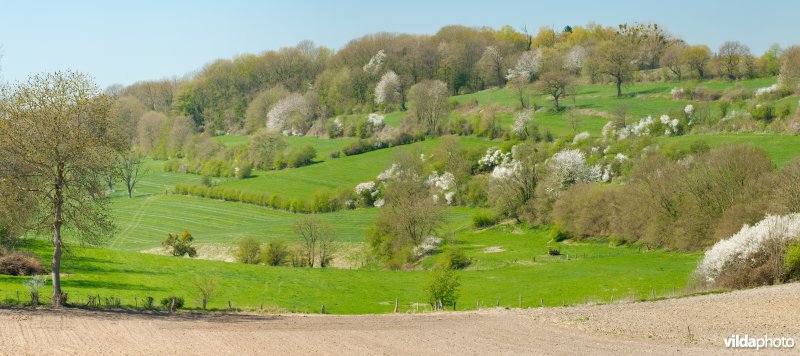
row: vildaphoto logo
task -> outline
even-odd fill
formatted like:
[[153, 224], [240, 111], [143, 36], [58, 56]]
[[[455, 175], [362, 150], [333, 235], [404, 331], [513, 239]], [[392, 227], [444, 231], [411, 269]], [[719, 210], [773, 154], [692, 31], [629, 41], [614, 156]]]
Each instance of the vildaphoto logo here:
[[749, 348], [759, 350], [765, 348], [794, 348], [795, 344], [795, 340], [792, 338], [783, 337], [777, 338], [772, 338], [767, 335], [760, 337], [752, 337], [746, 334], [744, 335], [733, 335], [730, 337], [724, 339], [725, 348]]

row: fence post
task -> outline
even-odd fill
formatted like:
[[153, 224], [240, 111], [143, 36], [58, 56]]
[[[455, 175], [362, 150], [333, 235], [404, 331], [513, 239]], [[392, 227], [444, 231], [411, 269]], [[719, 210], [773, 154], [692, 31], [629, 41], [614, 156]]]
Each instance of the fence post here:
[[394, 313], [398, 313], [398, 303], [399, 299], [397, 297], [395, 300]]
[[522, 298], [520, 294], [518, 297], [518, 308], [520, 308], [521, 310], [522, 306]]
[[326, 312], [325, 306], [323, 303], [321, 309], [321, 314], [325, 314]]
[[544, 307], [543, 298], [540, 298], [540, 307]]

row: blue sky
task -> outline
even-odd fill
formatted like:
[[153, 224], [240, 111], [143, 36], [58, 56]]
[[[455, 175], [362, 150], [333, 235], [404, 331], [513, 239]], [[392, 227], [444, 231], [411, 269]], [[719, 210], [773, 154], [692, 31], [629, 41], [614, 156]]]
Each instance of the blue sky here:
[[156, 79], [187, 74], [218, 58], [230, 58], [239, 53], [256, 53], [293, 45], [306, 38], [336, 50], [357, 36], [380, 31], [418, 33], [434, 33], [442, 26], [450, 24], [499, 27], [507, 24], [518, 28], [524, 25], [534, 31], [544, 25], [559, 29], [568, 24], [584, 24], [592, 21], [605, 25], [614, 25], [624, 22], [658, 22], [690, 43], [703, 43], [715, 48], [727, 40], [741, 40], [757, 54], [763, 53], [773, 42], [785, 47], [800, 42], [800, 1], [782, 0], [742, 1], [738, 0], [604, 1], [486, 1], [460, 0], [456, 1], [416, 0], [394, 1], [237, 1], [33, 1], [10, 0], [0, 3], [0, 44], [3, 48], [3, 57], [0, 61], [0, 78], [7, 81], [21, 80], [33, 73], [66, 69], [79, 70], [93, 75], [101, 87], [114, 83], [129, 84], [138, 80]]

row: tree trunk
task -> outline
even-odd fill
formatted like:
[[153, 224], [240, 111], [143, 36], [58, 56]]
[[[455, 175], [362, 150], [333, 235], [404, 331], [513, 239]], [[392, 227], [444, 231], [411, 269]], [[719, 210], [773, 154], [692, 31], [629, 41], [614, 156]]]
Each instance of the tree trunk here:
[[622, 97], [621, 86], [622, 84], [622, 80], [619, 78], [617, 78], [617, 85], [616, 83], [617, 89], [617, 97]]
[[126, 186], [129, 199], [132, 198], [132, 187], [130, 183], [127, 183]]
[[555, 108], [556, 112], [560, 111], [559, 98], [559, 96], [554, 96], [554, 98]]
[[53, 239], [54, 251], [52, 263], [52, 276], [53, 290], [52, 305], [55, 307], [62, 307], [62, 296], [60, 276], [60, 269], [62, 250], [62, 239], [61, 235], [62, 217], [62, 207], [63, 203], [62, 188], [60, 184], [56, 184], [56, 190], [54, 218], [54, 224], [53, 222], [54, 232]]

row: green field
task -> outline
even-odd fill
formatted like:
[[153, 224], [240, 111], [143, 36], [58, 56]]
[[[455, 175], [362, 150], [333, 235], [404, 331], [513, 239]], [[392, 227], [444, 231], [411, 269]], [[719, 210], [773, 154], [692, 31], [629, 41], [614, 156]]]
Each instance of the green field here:
[[[116, 250], [73, 246], [68, 252], [63, 267], [63, 288], [75, 303], [85, 303], [87, 295], [114, 296], [122, 299], [122, 305], [133, 306], [135, 297], [153, 296], [157, 300], [174, 295], [184, 297], [189, 308], [198, 307], [191, 281], [198, 276], [212, 276], [220, 281], [220, 292], [209, 304], [210, 308], [226, 308], [228, 301], [238, 308], [257, 308], [262, 304], [291, 311], [317, 312], [324, 303], [328, 312], [338, 314], [387, 313], [392, 311], [394, 299], [399, 298], [402, 312], [414, 310], [413, 302], [426, 303], [425, 285], [430, 271], [407, 271], [320, 269], [273, 267], [152, 255]], [[458, 272], [462, 279], [458, 309], [474, 309], [478, 300], [485, 306], [493, 306], [498, 302], [505, 307], [517, 307], [521, 296], [523, 307], [538, 307], [543, 299], [545, 306], [582, 303], [586, 301], [608, 302], [612, 298], [649, 298], [654, 290], [658, 297], [682, 290], [701, 255], [657, 251], [640, 253], [631, 248], [610, 248], [604, 243], [564, 245], [561, 252], [578, 254], [578, 259], [552, 258], [544, 255], [548, 243], [543, 231], [529, 230], [514, 236], [499, 231], [492, 233], [479, 233], [465, 240], [464, 244], [502, 246], [510, 252], [485, 253], [478, 247], [469, 248], [469, 255], [477, 260], [475, 268]], [[22, 281], [27, 277], [0, 276], [0, 299], [14, 299], [18, 290], [25, 296]], [[48, 261], [50, 247], [40, 240], [30, 247]], [[42, 295], [49, 296], [49, 286]]]
[[792, 136], [769, 134], [733, 134], [726, 134], [692, 135], [663, 138], [659, 139], [659, 142], [666, 145], [674, 145], [683, 149], [687, 149], [691, 143], [700, 140], [705, 141], [710, 147], [720, 147], [728, 145], [743, 144], [748, 144], [765, 150], [772, 160], [779, 166], [781, 166], [791, 159], [800, 155], [800, 136]]
[[[419, 149], [421, 153], [429, 153], [435, 149], [439, 142], [438, 138], [407, 145], [377, 150], [353, 156], [347, 156], [303, 167], [274, 171], [255, 171], [252, 178], [225, 181], [221, 186], [256, 192], [277, 194], [283, 197], [305, 199], [312, 197], [315, 193], [323, 189], [333, 189], [341, 187], [351, 188], [359, 183], [375, 179], [376, 176], [389, 167], [398, 150]], [[494, 145], [490, 141], [472, 137], [461, 137], [461, 143], [463, 147], [488, 147]]]

